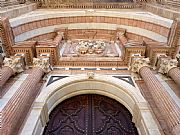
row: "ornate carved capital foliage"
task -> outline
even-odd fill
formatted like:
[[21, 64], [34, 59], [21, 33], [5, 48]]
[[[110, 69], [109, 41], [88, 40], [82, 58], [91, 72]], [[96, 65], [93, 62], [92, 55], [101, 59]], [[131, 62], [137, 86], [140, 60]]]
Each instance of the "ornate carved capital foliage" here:
[[13, 56], [14, 57], [6, 58], [4, 60], [4, 66], [5, 66], [9, 67], [13, 69], [14, 73], [17, 73], [15, 72], [19, 73], [23, 71], [24, 71], [23, 65], [21, 59], [21, 58]]
[[178, 61], [175, 59], [171, 59], [165, 58], [161, 60], [160, 67], [158, 72], [164, 74], [168, 74], [168, 73], [170, 70], [171, 69], [175, 67], [177, 67]]
[[33, 67], [38, 67], [43, 69], [45, 73], [46, 72], [49, 72], [50, 71], [50, 67], [49, 58], [33, 58]]
[[134, 58], [131, 65], [131, 70], [132, 72], [136, 72], [139, 73], [139, 71], [142, 67], [146, 66], [150, 67], [150, 62], [149, 58], [144, 58], [136, 57], [138, 58]]

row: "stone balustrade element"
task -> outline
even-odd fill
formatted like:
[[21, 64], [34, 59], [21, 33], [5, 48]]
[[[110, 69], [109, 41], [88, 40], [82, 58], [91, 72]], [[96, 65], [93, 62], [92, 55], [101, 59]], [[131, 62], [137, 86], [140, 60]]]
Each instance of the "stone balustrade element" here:
[[45, 57], [39, 58], [41, 57], [37, 58], [33, 58], [33, 67], [35, 68], [36, 67], [41, 68], [45, 73], [46, 71], [46, 73], [50, 71], [50, 65], [49, 58], [43, 58]]
[[148, 66], [149, 62], [148, 59], [144, 58], [140, 59], [136, 59], [132, 64], [132, 68], [131, 68], [133, 72], [137, 72], [140, 74], [144, 81], [149, 91], [152, 95], [153, 99], [155, 102], [161, 113], [168, 125], [173, 135], [178, 135], [180, 131], [180, 109], [173, 100], [170, 96], [166, 91], [162, 84], [161, 84], [153, 73]]
[[176, 59], [166, 58], [162, 58], [161, 60], [160, 67], [158, 72], [164, 74], [168, 74], [171, 69], [177, 67], [178, 61]]
[[38, 84], [42, 77], [44, 73], [42, 69], [39, 67], [34, 67], [30, 75], [28, 75], [28, 76], [20, 86], [12, 97], [3, 108], [0, 109], [1, 119], [2, 117], [0, 128], [1, 126], [0, 132], [1, 130], [1, 135], [7, 135], [18, 134], [18, 132], [30, 108], [32, 103], [37, 95], [39, 91], [39, 89], [37, 89]]

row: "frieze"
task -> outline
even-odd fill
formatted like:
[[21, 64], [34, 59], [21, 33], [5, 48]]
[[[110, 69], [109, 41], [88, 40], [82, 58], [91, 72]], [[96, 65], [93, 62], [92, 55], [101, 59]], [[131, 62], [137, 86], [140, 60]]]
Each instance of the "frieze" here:
[[102, 8], [113, 9], [125, 9], [136, 8], [140, 6], [139, 3], [140, 2], [132, 2], [135, 0], [119, 0], [121, 1], [113, 0], [109, 1], [105, 0], [84, 0], [86, 1], [82, 0], [74, 0], [76, 1], [72, 0], [50, 0], [46, 1], [42, 1], [39, 5], [40, 8], [73, 8], [94, 9]]

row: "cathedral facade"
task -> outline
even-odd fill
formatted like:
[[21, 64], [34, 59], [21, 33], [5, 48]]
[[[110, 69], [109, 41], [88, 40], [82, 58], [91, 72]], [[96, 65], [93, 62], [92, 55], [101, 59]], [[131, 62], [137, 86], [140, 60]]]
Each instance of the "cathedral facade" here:
[[180, 135], [180, 23], [180, 4], [179, 0], [33, 0], [29, 1], [19, 0], [0, 0], [0, 8], [0, 104], [0, 135]]

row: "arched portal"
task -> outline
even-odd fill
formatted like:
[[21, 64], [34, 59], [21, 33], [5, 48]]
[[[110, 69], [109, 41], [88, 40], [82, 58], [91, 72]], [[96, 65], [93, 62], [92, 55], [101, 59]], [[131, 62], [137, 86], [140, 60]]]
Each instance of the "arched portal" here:
[[106, 75], [99, 75], [95, 74], [91, 79], [86, 75], [77, 75], [64, 78], [54, 82], [51, 84], [43, 88], [39, 96], [37, 97], [27, 121], [20, 135], [39, 135], [43, 134], [44, 129], [49, 121], [49, 117], [51, 113], [56, 107], [58, 105], [70, 98], [76, 96], [86, 94], [94, 94], [103, 95], [115, 100], [119, 103], [125, 106], [132, 115], [132, 121], [134, 122], [139, 134], [144, 135], [155, 135], [153, 134], [159, 135], [161, 134], [157, 125], [152, 115], [148, 105], [146, 101], [141, 94], [139, 90], [135, 87], [122, 80]]
[[132, 116], [130, 112], [121, 104], [115, 100], [112, 99], [104, 96], [92, 94], [88, 94], [90, 95], [80, 95], [67, 99], [55, 107], [55, 108], [51, 113], [49, 119], [49, 121], [44, 131], [43, 135], [47, 135], [51, 134], [56, 135], [112, 135], [138, 135], [137, 131], [132, 120]]

